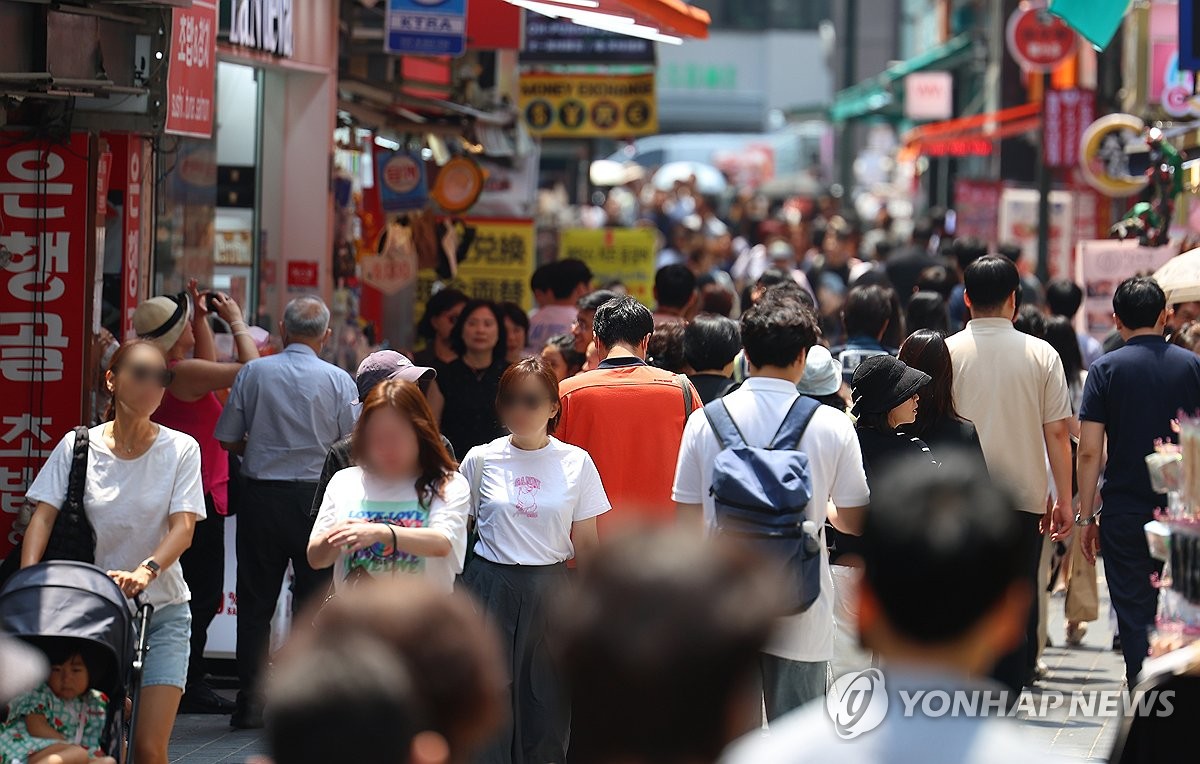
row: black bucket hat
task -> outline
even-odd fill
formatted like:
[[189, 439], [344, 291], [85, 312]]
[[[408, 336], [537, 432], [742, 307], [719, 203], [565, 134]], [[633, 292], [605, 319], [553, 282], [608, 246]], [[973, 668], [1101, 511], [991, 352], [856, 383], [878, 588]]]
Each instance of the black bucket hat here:
[[933, 379], [926, 373], [912, 368], [890, 355], [883, 354], [865, 359], [855, 369], [852, 380], [853, 404], [852, 412], [855, 416], [886, 413], [910, 398]]

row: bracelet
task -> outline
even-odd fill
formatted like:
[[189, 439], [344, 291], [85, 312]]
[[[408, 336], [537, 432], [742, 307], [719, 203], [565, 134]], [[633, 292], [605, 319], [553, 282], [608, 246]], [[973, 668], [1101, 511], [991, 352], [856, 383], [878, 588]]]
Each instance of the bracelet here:
[[254, 336], [247, 330], [243, 329], [241, 330], [236, 330], [231, 334], [235, 337], [243, 336], [250, 337]]
[[240, 319], [230, 322], [229, 324], [231, 328], [238, 327], [236, 326], [241, 325], [245, 329], [246, 325], [244, 321]]
[[397, 546], [397, 538], [396, 533], [395, 526], [390, 523], [386, 524], [390, 531], [392, 536], [392, 550], [391, 555], [396, 555], [398, 551]]

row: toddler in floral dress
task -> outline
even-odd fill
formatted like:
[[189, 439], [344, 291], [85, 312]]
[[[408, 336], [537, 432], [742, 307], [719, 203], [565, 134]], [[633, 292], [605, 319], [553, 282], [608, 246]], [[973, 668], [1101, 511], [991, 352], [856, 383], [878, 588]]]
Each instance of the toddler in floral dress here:
[[8, 719], [0, 728], [0, 764], [116, 764], [99, 746], [106, 722], [107, 697], [91, 687], [91, 674], [82, 654], [78, 650], [60, 649], [59, 654], [50, 656], [52, 668], [46, 683], [10, 703]]

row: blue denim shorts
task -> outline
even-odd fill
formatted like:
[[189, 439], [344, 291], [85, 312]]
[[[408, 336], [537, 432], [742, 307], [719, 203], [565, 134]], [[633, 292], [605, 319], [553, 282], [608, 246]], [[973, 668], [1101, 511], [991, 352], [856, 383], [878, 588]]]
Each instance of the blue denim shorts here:
[[170, 686], [184, 689], [189, 665], [191, 628], [192, 619], [189, 606], [186, 602], [156, 609], [152, 615], [148, 636], [148, 651], [145, 659], [142, 686]]

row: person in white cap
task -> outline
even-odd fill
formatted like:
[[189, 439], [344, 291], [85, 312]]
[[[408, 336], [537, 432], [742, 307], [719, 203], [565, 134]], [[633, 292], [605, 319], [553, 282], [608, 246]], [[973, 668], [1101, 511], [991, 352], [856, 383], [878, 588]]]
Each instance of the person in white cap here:
[[796, 386], [797, 392], [843, 412], [847, 410], [848, 404], [843, 394], [842, 366], [823, 345], [815, 345], [810, 349], [806, 359], [804, 375]]
[[[193, 625], [187, 683], [180, 707], [182, 713], [231, 714], [234, 703], [220, 696], [206, 683], [204, 658], [208, 628], [224, 603], [225, 534], [223, 517], [228, 514], [229, 458], [213, 434], [223, 408], [215, 392], [229, 388], [244, 364], [260, 357], [237, 303], [225, 293], [199, 293], [196, 280], [189, 281], [187, 294], [154, 297], [141, 303], [133, 314], [133, 327], [138, 336], [161, 347], [175, 376], [152, 420], [171, 429], [187, 433], [198, 441], [201, 451], [201, 471], [207, 516], [195, 529], [191, 546], [180, 559], [191, 594], [190, 607]], [[217, 363], [216, 345], [208, 317], [213, 314], [230, 326], [237, 351], [237, 363]]]

